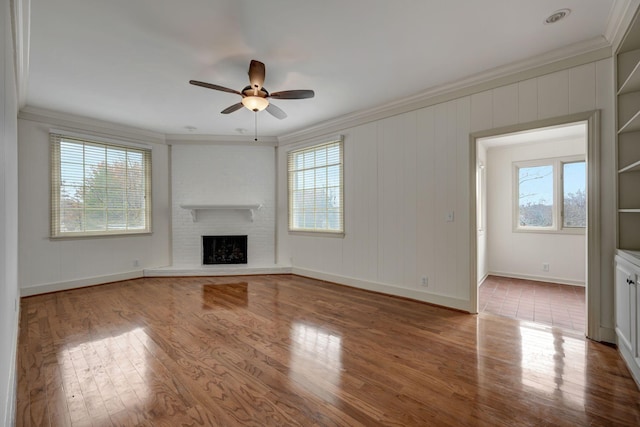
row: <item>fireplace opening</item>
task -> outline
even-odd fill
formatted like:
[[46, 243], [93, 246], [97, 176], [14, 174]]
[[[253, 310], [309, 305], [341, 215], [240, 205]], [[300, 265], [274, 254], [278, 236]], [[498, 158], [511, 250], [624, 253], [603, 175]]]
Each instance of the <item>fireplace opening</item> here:
[[223, 236], [202, 236], [203, 252], [203, 265], [220, 264], [247, 264], [247, 235], [230, 236], [225, 235]]

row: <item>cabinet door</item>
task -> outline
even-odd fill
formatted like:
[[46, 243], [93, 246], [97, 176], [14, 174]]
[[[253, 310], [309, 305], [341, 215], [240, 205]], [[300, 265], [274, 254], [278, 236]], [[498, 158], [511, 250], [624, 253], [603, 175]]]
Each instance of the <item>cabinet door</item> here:
[[616, 332], [618, 336], [618, 345], [625, 347], [628, 353], [635, 355], [636, 351], [632, 345], [632, 331], [632, 324], [634, 331], [636, 318], [635, 313], [635, 298], [636, 294], [634, 285], [630, 285], [629, 281], [632, 275], [632, 271], [624, 262], [616, 261], [616, 268], [615, 276], [616, 288]]
[[633, 353], [636, 364], [640, 367], [640, 285], [637, 283], [640, 279], [640, 269], [634, 268], [631, 276], [629, 280], [633, 283], [630, 286], [634, 303], [633, 308], [635, 309], [631, 312], [632, 320], [632, 333], [635, 337], [634, 346], [634, 353]]

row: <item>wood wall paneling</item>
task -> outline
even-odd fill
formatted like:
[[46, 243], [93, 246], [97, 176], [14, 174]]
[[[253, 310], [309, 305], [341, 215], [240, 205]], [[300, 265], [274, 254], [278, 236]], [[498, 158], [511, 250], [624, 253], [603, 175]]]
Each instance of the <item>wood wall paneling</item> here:
[[[329, 255], [320, 253], [333, 248], [323, 242], [326, 238], [309, 238], [278, 233], [295, 260], [294, 267], [319, 271], [331, 275], [335, 279], [359, 286], [358, 281], [369, 283], [369, 287], [402, 294], [398, 287], [417, 291], [414, 297], [436, 302], [441, 295], [468, 301], [470, 297], [469, 221], [470, 169], [469, 133], [570, 114], [598, 108], [602, 110], [602, 183], [607, 188], [613, 188], [611, 175], [614, 165], [612, 153], [611, 123], [613, 111], [611, 60], [607, 59], [496, 88], [344, 130], [348, 153], [358, 153], [358, 157], [345, 172], [347, 227], [342, 246], [343, 260], [336, 266], [331, 255], [327, 264], [320, 266], [317, 261]], [[610, 225], [603, 222], [603, 252], [601, 260], [603, 285], [606, 289], [602, 306], [612, 306], [610, 283], [612, 274], [609, 258], [613, 256]], [[607, 202], [613, 192], [602, 190], [603, 221], [610, 221], [612, 216]], [[361, 211], [368, 211], [370, 220], [357, 224]], [[453, 223], [445, 222], [446, 214], [453, 210], [455, 218]], [[426, 289], [419, 284], [423, 276], [429, 277], [429, 285]], [[286, 190], [286, 181], [280, 181], [278, 191], [283, 195]], [[404, 249], [414, 247], [408, 257]], [[297, 141], [296, 145], [305, 145], [306, 141]]]
[[513, 108], [518, 105], [519, 89], [518, 83], [506, 86], [500, 87], [493, 90], [493, 105], [492, 107], [493, 127], [496, 128], [509, 125], [514, 123], [518, 123], [519, 119], [519, 113], [518, 108]]
[[534, 121], [538, 119], [538, 79], [531, 79], [524, 81], [518, 83], [518, 102], [517, 106], [518, 114], [518, 119], [517, 123], [525, 123]]
[[569, 114], [569, 72], [566, 70], [561, 71], [542, 76], [538, 78], [538, 119], [542, 119], [563, 116]]

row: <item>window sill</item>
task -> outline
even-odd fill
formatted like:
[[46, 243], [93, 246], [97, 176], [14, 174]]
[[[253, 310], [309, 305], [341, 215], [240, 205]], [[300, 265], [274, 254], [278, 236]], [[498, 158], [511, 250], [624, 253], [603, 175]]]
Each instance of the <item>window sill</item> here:
[[317, 231], [312, 231], [292, 230], [288, 230], [289, 235], [301, 236], [314, 237], [325, 237], [340, 238], [344, 238], [345, 234], [344, 232], [339, 232]]
[[574, 228], [552, 229], [546, 229], [524, 228], [515, 228], [512, 230], [514, 233], [535, 234], [552, 234], [575, 235], [585, 235], [586, 228]]
[[63, 240], [78, 240], [100, 238], [117, 238], [126, 237], [145, 236], [149, 236], [153, 234], [151, 231], [145, 231], [143, 232], [115, 233], [89, 234], [78, 234], [76, 235], [68, 234], [56, 236], [49, 236], [49, 239], [54, 241]]

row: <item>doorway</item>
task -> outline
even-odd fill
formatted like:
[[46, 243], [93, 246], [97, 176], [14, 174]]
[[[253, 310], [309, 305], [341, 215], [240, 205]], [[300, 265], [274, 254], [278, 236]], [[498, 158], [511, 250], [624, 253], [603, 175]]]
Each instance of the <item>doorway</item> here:
[[472, 135], [474, 189], [473, 207], [475, 231], [472, 258], [475, 262], [473, 286], [477, 310], [579, 331], [592, 338], [599, 329], [599, 310], [590, 310], [590, 303], [599, 289], [599, 249], [593, 236], [597, 236], [597, 163], [597, 111], [513, 127], [497, 129]]

